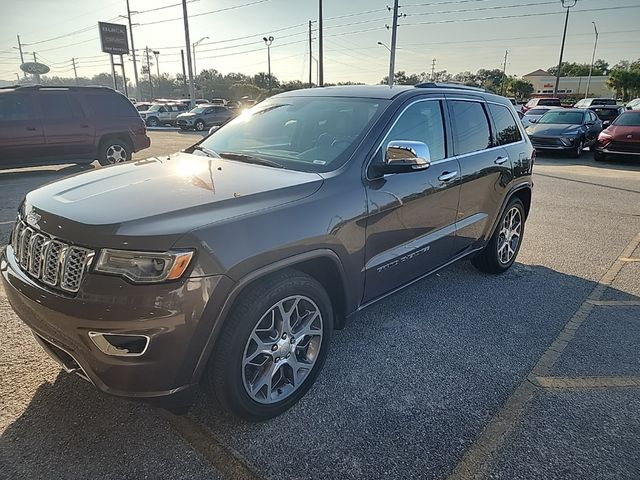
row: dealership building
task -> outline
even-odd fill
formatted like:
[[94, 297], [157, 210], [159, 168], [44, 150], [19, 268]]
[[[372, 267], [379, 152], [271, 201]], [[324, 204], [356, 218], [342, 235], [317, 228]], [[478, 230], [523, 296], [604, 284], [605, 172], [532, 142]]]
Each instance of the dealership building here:
[[[534, 85], [534, 95], [553, 94], [556, 79], [555, 76], [544, 70], [540, 69], [523, 76], [522, 78]], [[580, 97], [586, 94], [588, 80], [588, 76], [566, 76], [560, 78], [558, 92], [558, 96], [569, 96]], [[610, 89], [607, 85], [608, 76], [592, 76], [587, 97], [615, 98], [616, 95], [614, 90]]]

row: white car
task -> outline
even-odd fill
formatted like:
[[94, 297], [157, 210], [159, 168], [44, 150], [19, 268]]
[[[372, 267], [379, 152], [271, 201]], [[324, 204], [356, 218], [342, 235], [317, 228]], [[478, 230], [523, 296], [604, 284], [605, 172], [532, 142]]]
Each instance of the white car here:
[[640, 110], [640, 98], [637, 98], [632, 100], [626, 104], [626, 109], [629, 110]]
[[524, 115], [521, 120], [522, 123], [525, 128], [536, 122], [546, 113], [550, 110], [557, 109], [562, 109], [562, 107], [552, 106], [546, 106], [542, 107], [536, 107], [527, 111]]

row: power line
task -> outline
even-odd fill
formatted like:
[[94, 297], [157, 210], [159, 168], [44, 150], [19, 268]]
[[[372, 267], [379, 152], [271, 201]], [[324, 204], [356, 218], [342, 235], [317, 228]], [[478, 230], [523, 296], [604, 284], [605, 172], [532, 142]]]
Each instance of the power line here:
[[513, 5], [492, 6], [469, 9], [462, 9], [443, 11], [436, 11], [413, 13], [407, 14], [408, 17], [419, 16], [436, 15], [440, 14], [461, 13], [476, 12], [480, 11], [493, 10], [507, 9], [546, 5], [554, 4], [558, 3], [555, 1], [548, 1], [544, 2], [525, 3]]
[[[189, 15], [189, 18], [193, 18], [206, 15], [242, 8], [258, 4], [264, 3], [270, 0], [255, 0], [255, 1], [243, 4], [227, 7], [220, 9], [210, 11], [196, 14]], [[140, 26], [146, 26], [164, 23], [181, 20], [183, 20], [183, 17], [177, 17], [173, 18], [150, 22], [140, 23]]]
[[[79, 29], [71, 32], [47, 39], [29, 43], [23, 43], [23, 46], [29, 46], [36, 45], [49, 42], [60, 39], [86, 32], [95, 29], [96, 25], [95, 24], [90, 26]], [[108, 20], [109, 21], [114, 21], [120, 17], [115, 17]]]
[[[150, 9], [137, 11], [135, 12], [131, 12], [131, 15], [135, 15], [147, 13], [166, 9], [178, 6], [182, 6], [182, 3], [174, 3], [176, 4], [165, 5], [167, 6], [158, 7]], [[199, 1], [200, 0], [188, 0], [186, 3], [190, 4], [191, 3]]]

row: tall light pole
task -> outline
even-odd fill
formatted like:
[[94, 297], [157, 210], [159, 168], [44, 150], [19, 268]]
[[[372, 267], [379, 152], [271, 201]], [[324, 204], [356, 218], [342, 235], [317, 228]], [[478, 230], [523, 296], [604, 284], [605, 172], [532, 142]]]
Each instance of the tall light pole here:
[[561, 0], [562, 7], [566, 9], [566, 14], [563, 34], [560, 53], [559, 61], [556, 74], [556, 78], [554, 90], [554, 96], [557, 96], [557, 92], [559, 87], [560, 76], [564, 50], [569, 16], [570, 9], [576, 5], [578, 0]]
[[393, 13], [392, 34], [391, 39], [390, 56], [389, 69], [388, 80], [388, 84], [391, 88], [394, 82], [395, 66], [395, 55], [397, 35], [397, 30], [398, 10], [399, 6], [398, 4], [398, 0], [394, 0]]
[[157, 75], [158, 89], [157, 87], [158, 96], [161, 96], [160, 82], [159, 61], [159, 57], [158, 59], [160, 52], [157, 50], [153, 50], [152, 52], [155, 58], [156, 67], [157, 71]]
[[197, 76], [196, 59], [196, 48], [199, 44], [205, 40], [210, 39], [208, 38], [210, 37], [206, 36], [196, 42], [192, 44], [193, 54], [193, 70], [195, 75]]
[[323, 4], [322, 0], [319, 0], [318, 11], [318, 39], [319, 43], [318, 48], [318, 54], [319, 58], [318, 65], [318, 86], [323, 87], [324, 85], [324, 58], [323, 51], [324, 53], [323, 44]]
[[139, 85], [138, 72], [137, 67], [135, 46], [134, 45], [134, 41], [131, 18], [131, 13], [129, 4], [129, 0], [126, 0], [127, 13], [127, 17], [129, 26], [129, 30], [131, 45], [131, 49], [134, 71], [135, 85], [136, 93], [136, 97], [139, 101], [141, 98], [141, 93]]
[[592, 22], [595, 32], [595, 40], [591, 63], [590, 67], [589, 74], [586, 91], [585, 94], [585, 99], [588, 97], [593, 68], [595, 59], [596, 51], [598, 40], [598, 36], [599, 36], [596, 24], [595, 22]]
[[270, 51], [270, 47], [274, 40], [273, 36], [266, 37], [266, 36], [262, 38], [264, 42], [267, 47], [268, 57], [268, 69], [269, 89], [269, 93], [271, 93], [272, 89], [272, 79], [271, 70]]
[[190, 109], [194, 108], [195, 104], [195, 87], [193, 79], [193, 73], [192, 58], [190, 44], [191, 44], [190, 39], [188, 20], [187, 0], [182, 0], [183, 14], [184, 27], [185, 33], [185, 39], [187, 54], [187, 58], [189, 81]]
[[384, 47], [385, 48], [390, 52], [391, 52], [391, 50], [384, 42], [378, 41], [377, 44]]

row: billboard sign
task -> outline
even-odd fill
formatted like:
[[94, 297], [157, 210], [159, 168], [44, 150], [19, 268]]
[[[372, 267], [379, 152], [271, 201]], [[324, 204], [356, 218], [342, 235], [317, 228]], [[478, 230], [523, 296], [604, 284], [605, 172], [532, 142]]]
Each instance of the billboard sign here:
[[126, 26], [112, 23], [98, 22], [99, 28], [102, 51], [106, 53], [122, 55], [129, 53], [128, 39]]
[[23, 72], [36, 75], [43, 75], [49, 72], [50, 68], [46, 65], [41, 63], [35, 62], [27, 62], [20, 65], [20, 68]]

